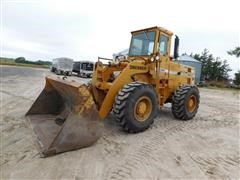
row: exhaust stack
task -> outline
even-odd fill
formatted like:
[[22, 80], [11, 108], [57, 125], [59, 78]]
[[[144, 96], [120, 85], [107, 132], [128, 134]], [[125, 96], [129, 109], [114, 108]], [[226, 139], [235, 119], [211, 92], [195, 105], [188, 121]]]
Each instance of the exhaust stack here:
[[174, 59], [177, 59], [179, 56], [179, 42], [180, 40], [178, 36], [176, 34], [175, 38], [174, 47]]

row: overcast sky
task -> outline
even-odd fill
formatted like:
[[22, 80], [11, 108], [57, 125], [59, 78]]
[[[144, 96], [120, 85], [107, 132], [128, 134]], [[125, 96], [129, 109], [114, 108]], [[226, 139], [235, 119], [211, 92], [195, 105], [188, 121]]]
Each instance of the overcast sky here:
[[227, 54], [228, 50], [240, 45], [240, 13], [239, 9], [240, 5], [239, 0], [163, 0], [103, 0], [67, 0], [63, 1], [59, 0], [1, 0], [1, 56], [15, 58], [21, 56], [31, 60], [50, 60], [57, 57], [69, 57], [75, 60], [80, 60], [87, 59], [94, 60], [99, 56], [108, 57], [112, 57], [112, 54], [128, 48], [130, 41], [130, 32], [134, 30], [155, 26], [161, 26], [172, 31], [180, 37], [180, 53], [200, 53], [205, 48], [209, 49], [214, 55], [227, 60], [233, 70], [232, 74], [238, 70], [240, 65], [240, 60]]

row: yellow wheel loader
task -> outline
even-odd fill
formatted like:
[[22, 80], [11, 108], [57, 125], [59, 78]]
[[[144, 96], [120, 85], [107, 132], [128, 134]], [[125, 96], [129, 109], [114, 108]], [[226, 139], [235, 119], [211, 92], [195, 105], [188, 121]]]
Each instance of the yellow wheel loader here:
[[170, 57], [171, 42], [173, 33], [161, 27], [152, 27], [150, 28], [133, 31], [128, 56], [127, 58], [114, 60], [103, 58], [99, 58], [95, 65], [92, 79], [89, 84], [83, 84], [56, 76], [47, 76], [45, 87], [26, 115], [27, 120], [34, 133], [36, 140], [36, 144], [42, 156], [47, 156], [62, 152], [86, 147], [94, 143], [100, 137], [103, 130], [103, 126], [101, 120], [105, 119], [110, 112], [112, 111], [124, 131], [132, 133], [136, 133], [146, 130], [153, 122], [157, 114], [157, 109], [167, 103], [171, 103], [173, 116], [178, 119], [183, 120], [188, 120], [193, 118], [197, 112], [199, 104], [199, 92], [197, 88], [194, 84], [195, 73], [192, 67], [179, 64], [176, 60], [178, 56], [179, 38], [175, 36], [174, 51], [174, 57]]

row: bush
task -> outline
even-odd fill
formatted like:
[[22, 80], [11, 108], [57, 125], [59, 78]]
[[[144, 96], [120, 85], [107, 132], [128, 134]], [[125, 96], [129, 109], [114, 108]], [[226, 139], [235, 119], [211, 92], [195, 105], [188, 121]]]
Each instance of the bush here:
[[240, 85], [240, 72], [239, 70], [236, 74], [235, 72], [235, 77], [234, 82], [236, 85]]
[[48, 65], [48, 66], [52, 64], [50, 61], [44, 61], [40, 60], [36, 61], [29, 61], [27, 60], [23, 57], [19, 57], [15, 59], [15, 62], [18, 63], [30, 64], [39, 65]]
[[18, 63], [25, 63], [26, 61], [27, 60], [23, 57], [19, 57], [15, 59], [15, 62]]
[[228, 87], [228, 83], [225, 81], [210, 81], [206, 83], [210, 86], [221, 88], [225, 88]]

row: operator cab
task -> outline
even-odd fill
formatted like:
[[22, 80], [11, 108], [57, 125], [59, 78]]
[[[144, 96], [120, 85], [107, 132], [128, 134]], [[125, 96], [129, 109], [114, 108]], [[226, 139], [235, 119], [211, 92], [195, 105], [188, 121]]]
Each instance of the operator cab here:
[[[166, 28], [158, 27], [151, 27], [153, 28], [141, 29], [143, 30], [133, 31], [132, 33], [132, 37], [129, 50], [129, 54], [130, 60], [132, 56], [132, 58], [141, 56], [146, 58], [152, 56], [157, 56], [160, 54], [161, 57], [170, 57], [171, 39], [171, 38], [173, 34], [172, 32], [165, 29]], [[176, 40], [178, 40], [177, 44], [175, 39], [174, 56], [175, 59], [178, 55], [178, 51], [179, 39]]]

